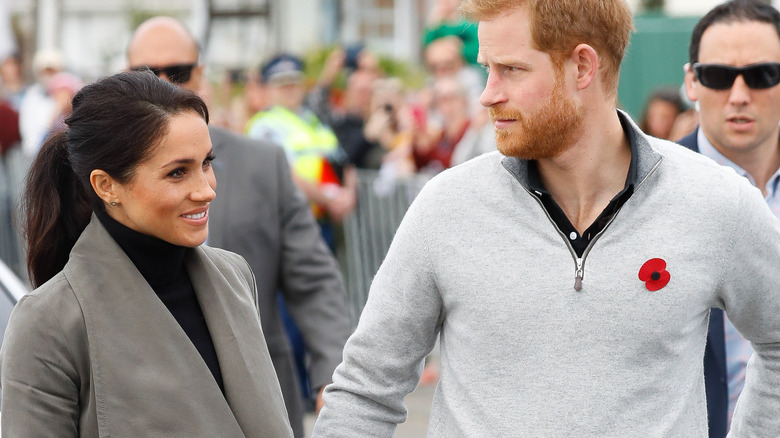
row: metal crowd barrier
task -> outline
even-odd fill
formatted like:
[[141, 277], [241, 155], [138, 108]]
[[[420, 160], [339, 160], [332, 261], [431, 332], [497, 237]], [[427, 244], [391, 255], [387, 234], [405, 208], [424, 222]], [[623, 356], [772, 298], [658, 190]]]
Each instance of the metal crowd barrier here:
[[394, 235], [406, 211], [429, 177], [424, 175], [416, 175], [407, 179], [398, 179], [384, 171], [380, 173], [376, 171], [359, 169], [358, 199], [356, 210], [343, 223], [344, 239], [344, 251], [339, 256], [343, 272], [351, 320], [354, 329], [357, 324], [359, 317], [367, 298], [371, 282], [385, 256]]
[[0, 259], [21, 278], [27, 278], [24, 253], [20, 228], [18, 224], [18, 207], [24, 179], [31, 163], [31, 159], [23, 155], [20, 147], [16, 146], [8, 150], [4, 156], [0, 158]]

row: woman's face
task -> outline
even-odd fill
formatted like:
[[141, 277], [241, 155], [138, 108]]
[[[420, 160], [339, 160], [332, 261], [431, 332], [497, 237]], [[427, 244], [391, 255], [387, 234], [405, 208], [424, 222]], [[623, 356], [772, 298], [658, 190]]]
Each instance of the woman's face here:
[[157, 146], [153, 147], [151, 157], [136, 166], [132, 179], [126, 184], [118, 184], [114, 196], [117, 206], [107, 206], [107, 210], [112, 217], [129, 228], [176, 245], [192, 247], [202, 244], [208, 236], [208, 208], [215, 195], [216, 182], [212, 167], [213, 151], [206, 122], [196, 114], [189, 112], [171, 117], [168, 132]]

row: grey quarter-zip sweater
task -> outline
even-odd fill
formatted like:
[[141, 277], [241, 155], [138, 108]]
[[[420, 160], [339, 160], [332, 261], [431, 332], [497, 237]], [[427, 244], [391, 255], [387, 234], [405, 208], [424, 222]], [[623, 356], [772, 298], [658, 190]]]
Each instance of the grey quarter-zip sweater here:
[[[343, 360], [325, 394], [325, 406], [313, 431], [315, 437], [391, 437], [397, 424], [407, 419], [403, 399], [419, 382], [423, 361], [440, 335], [441, 376], [433, 398], [428, 437], [707, 437], [707, 416], [702, 363], [710, 307], [724, 308], [739, 331], [754, 344], [755, 352], [749, 364], [746, 384], [732, 422], [731, 437], [779, 437], [780, 433], [780, 226], [758, 191], [735, 172], [675, 144], [643, 135], [633, 123], [628, 123], [629, 137], [635, 144], [638, 178], [634, 193], [579, 259], [527, 186], [527, 163], [492, 152], [444, 172], [427, 184], [409, 210], [372, 285], [359, 325], [345, 347]], [[640, 280], [639, 269], [657, 257], [667, 266], [657, 266]], [[582, 278], [579, 292], [574, 287], [578, 269]]]

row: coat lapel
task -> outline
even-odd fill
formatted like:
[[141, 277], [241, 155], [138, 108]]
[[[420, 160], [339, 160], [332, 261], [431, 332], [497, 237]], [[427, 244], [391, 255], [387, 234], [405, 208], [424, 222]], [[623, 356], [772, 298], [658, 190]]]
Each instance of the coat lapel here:
[[255, 304], [249, 291], [254, 289], [254, 280], [246, 267], [249, 279], [234, 269], [219, 269], [216, 260], [209, 257], [207, 251], [215, 251], [210, 248], [198, 247], [191, 253], [187, 265], [212, 338], [222, 371], [226, 398], [245, 435], [251, 437], [278, 437], [290, 435], [286, 412], [274, 369], [268, 354]]
[[162, 435], [171, 437], [200, 436], [245, 437], [208, 368], [187, 336], [132, 263], [93, 215], [92, 220], [72, 250], [70, 259], [65, 268], [65, 274], [82, 308], [87, 332], [99, 430], [102, 437]]

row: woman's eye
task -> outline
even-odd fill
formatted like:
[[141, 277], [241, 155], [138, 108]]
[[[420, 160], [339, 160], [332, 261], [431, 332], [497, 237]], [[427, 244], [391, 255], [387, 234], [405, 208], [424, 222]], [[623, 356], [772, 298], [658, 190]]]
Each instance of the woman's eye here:
[[186, 172], [185, 171], [183, 168], [178, 168], [168, 173], [168, 175], [175, 178], [180, 178], [184, 176]]
[[213, 161], [215, 158], [214, 154], [210, 155], [205, 159], [203, 163], [203, 167], [209, 167], [211, 166]]

